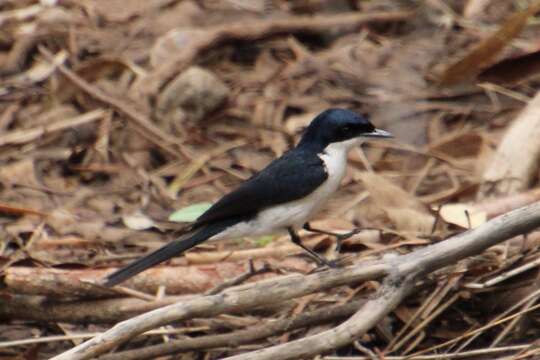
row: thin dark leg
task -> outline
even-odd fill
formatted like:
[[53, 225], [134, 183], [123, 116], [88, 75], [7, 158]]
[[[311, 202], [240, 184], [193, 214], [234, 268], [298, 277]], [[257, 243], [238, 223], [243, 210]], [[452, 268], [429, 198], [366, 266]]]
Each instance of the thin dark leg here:
[[337, 237], [336, 238], [336, 252], [340, 252], [342, 244], [343, 241], [347, 239], [360, 232], [362, 230], [360, 229], [353, 229], [352, 231], [342, 234], [340, 234], [324, 230], [312, 228], [308, 221], [303, 226], [304, 229], [311, 232], [324, 234]]
[[301, 247], [303, 249], [320, 265], [325, 265], [331, 267], [336, 267], [334, 263], [330, 262], [320, 255], [302, 244], [301, 239], [299, 236], [292, 227], [288, 227], [290, 228], [287, 228], [289, 234], [292, 242], [297, 245]]

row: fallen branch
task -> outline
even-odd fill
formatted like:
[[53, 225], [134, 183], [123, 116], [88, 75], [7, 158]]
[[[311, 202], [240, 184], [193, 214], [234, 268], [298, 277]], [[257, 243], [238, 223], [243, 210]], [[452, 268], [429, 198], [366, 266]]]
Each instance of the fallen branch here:
[[292, 318], [286, 318], [267, 322], [247, 329], [224, 334], [203, 336], [170, 341], [167, 343], [106, 355], [99, 358], [101, 360], [126, 360], [149, 359], [185, 351], [198, 350], [221, 347], [231, 347], [249, 343], [254, 341], [294, 330], [299, 328], [306, 327], [317, 324], [318, 325], [348, 316], [354, 313], [365, 300], [358, 300], [342, 305], [338, 305], [326, 307], [298, 315]]
[[[44, 322], [58, 322], [74, 324], [113, 324], [156, 309], [193, 298], [197, 295], [169, 296], [151, 301], [137, 298], [123, 298], [88, 300], [84, 301], [78, 300], [57, 302], [53, 302], [49, 299], [41, 296], [32, 296], [3, 293], [0, 297], [0, 321], [5, 320], [11, 321], [16, 320]], [[275, 304], [269, 304], [263, 309], [272, 310], [289, 308], [292, 304], [285, 302]], [[262, 309], [258, 307], [257, 311]]]
[[256, 359], [260, 360], [285, 359], [297, 359], [311, 356], [349, 344], [360, 337], [379, 322], [382, 318], [394, 309], [409, 293], [413, 289], [416, 272], [413, 272], [406, 278], [401, 279], [397, 273], [388, 277], [378, 292], [374, 299], [367, 302], [348, 320], [342, 324], [334, 328], [309, 337], [276, 346], [239, 355], [227, 358], [227, 359], [241, 360]]
[[6, 293], [0, 297], [0, 320], [20, 320], [50, 322], [48, 321], [67, 323], [92, 323], [97, 324], [101, 323], [112, 324], [149, 311], [181, 301], [185, 301], [190, 296], [175, 296], [153, 301], [148, 301], [132, 298], [124, 298], [93, 300], [83, 301], [79, 300], [67, 302], [51, 302], [47, 298], [39, 296], [18, 295]]
[[[87, 269], [83, 270], [28, 267], [13, 267], [5, 269], [3, 281], [10, 292], [16, 294], [41, 295], [51, 298], [59, 297], [66, 298], [93, 298], [112, 297], [120, 295], [116, 290], [95, 285], [109, 273], [116, 269]], [[200, 294], [214, 288], [227, 281], [245, 273], [249, 268], [248, 260], [240, 262], [223, 262], [219, 263], [185, 266], [161, 266], [150, 269], [125, 282], [124, 286], [149, 294], [155, 294], [159, 285], [164, 286], [168, 295]], [[264, 268], [266, 264], [273, 268], [281, 268], [302, 273], [306, 273], [312, 270], [313, 266], [306, 260], [291, 257], [280, 261], [273, 259], [253, 261], [256, 269]], [[258, 279], [272, 277], [276, 274], [269, 273], [255, 277]]]
[[161, 308], [120, 323], [104, 333], [53, 358], [55, 360], [77, 360], [95, 357], [125, 342], [131, 338], [148, 330], [171, 323], [196, 317], [208, 317], [227, 312], [245, 311], [266, 304], [281, 301], [346, 284], [388, 276], [375, 299], [369, 301], [350, 319], [336, 328], [319, 334], [285, 344], [238, 356], [233, 359], [251, 358], [264, 359], [295, 359], [312, 356], [344, 345], [359, 338], [384, 316], [395, 308], [411, 289], [415, 279], [465, 258], [479, 253], [492, 246], [512, 237], [529, 232], [540, 226], [540, 203], [536, 203], [500, 216], [478, 227], [438, 243], [405, 255], [387, 258], [380, 261], [355, 264], [349, 267], [330, 270], [305, 276], [299, 275], [292, 275], [227, 289], [218, 295], [196, 297], [190, 300]]
[[172, 322], [195, 317], [211, 317], [222, 313], [244, 311], [271, 304], [342, 285], [379, 278], [391, 272], [390, 264], [379, 261], [370, 263], [364, 263], [360, 266], [349, 267], [307, 275], [290, 275], [277, 279], [270, 279], [251, 284], [230, 288], [219, 294], [215, 295], [197, 297], [191, 300], [165, 307], [139, 316], [118, 324], [110, 330], [97, 337], [90, 340], [54, 358], [55, 360], [64, 359], [88, 359], [101, 354], [115, 346], [143, 332]]

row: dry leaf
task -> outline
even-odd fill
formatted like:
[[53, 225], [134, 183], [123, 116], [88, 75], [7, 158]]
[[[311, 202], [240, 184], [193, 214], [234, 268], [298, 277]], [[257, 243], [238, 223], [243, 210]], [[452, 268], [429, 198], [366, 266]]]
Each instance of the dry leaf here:
[[525, 10], [517, 12], [512, 15], [501, 25], [500, 29], [490, 36], [482, 41], [461, 59], [449, 66], [439, 78], [439, 82], [444, 85], [452, 85], [467, 80], [471, 79], [480, 73], [486, 66], [490, 64], [506, 45], [520, 33], [525, 26], [529, 17], [533, 15], [540, 10], [540, 2], [531, 5]]
[[441, 138], [431, 143], [429, 147], [430, 151], [441, 153], [454, 158], [475, 157], [479, 154], [483, 146], [484, 138], [480, 133], [468, 131], [464, 132], [455, 132]]
[[133, 230], [145, 230], [150, 228], [154, 226], [154, 221], [147, 216], [139, 212], [135, 212], [135, 213], [127, 215], [122, 216], [122, 220], [125, 226]]
[[361, 179], [377, 206], [383, 210], [394, 224], [399, 231], [409, 231], [421, 233], [429, 233], [433, 225], [434, 218], [419, 200], [407, 192], [390, 181], [381, 176], [374, 173], [365, 172], [361, 174]]
[[538, 115], [540, 111], [540, 93], [539, 91], [520, 114], [516, 118], [505, 134], [483, 175], [483, 183], [478, 194], [478, 198], [501, 194], [510, 194], [524, 191], [532, 185], [538, 173], [540, 156], [540, 118]]
[[[66, 51], [62, 50], [55, 54], [51, 62], [39, 60], [35, 62], [33, 66], [25, 72], [17, 75], [5, 83], [19, 87], [26, 86], [43, 81], [53, 74], [57, 67], [65, 62], [68, 56]], [[9, 93], [10, 91], [8, 87], [0, 87], [0, 93]]]
[[487, 221], [487, 212], [479, 210], [472, 205], [462, 204], [447, 204], [442, 206], [439, 213], [442, 219], [448, 223], [454, 224], [466, 229], [470, 228], [474, 228], [479, 226]]
[[540, 70], [540, 51], [536, 51], [531, 53], [503, 60], [485, 69], [478, 77], [479, 81], [486, 82], [490, 82], [510, 85], [514, 85], [522, 82], [534, 77], [538, 77]]
[[43, 212], [35, 209], [27, 208], [23, 208], [23, 207], [0, 203], [0, 214], [14, 216], [33, 215], [46, 216], [46, 213]]
[[3, 164], [0, 168], [0, 183], [5, 186], [20, 185], [26, 185], [34, 187], [38, 187], [42, 185], [36, 176], [35, 165], [34, 160], [30, 158], [26, 158], [23, 160], [18, 161], [8, 164]]

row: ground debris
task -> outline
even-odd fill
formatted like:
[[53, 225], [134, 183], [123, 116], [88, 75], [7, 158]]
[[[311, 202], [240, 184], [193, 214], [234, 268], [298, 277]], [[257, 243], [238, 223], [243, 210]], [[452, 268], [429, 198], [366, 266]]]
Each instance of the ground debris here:
[[[410, 7], [406, 1], [248, 1], [238, 0], [64, 1], [27, 0], [0, 2], [0, 320], [0, 357], [39, 359], [51, 358], [117, 321], [204, 293], [218, 296], [230, 287], [317, 271], [286, 238], [271, 236], [205, 244], [114, 289], [102, 288], [99, 280], [109, 272], [170, 240], [187, 224], [169, 222], [169, 215], [178, 209], [214, 201], [294, 145], [306, 124], [322, 109], [341, 106], [368, 115], [377, 126], [396, 134], [393, 142], [372, 142], [351, 153], [349, 170], [340, 191], [313, 223], [317, 227], [344, 233], [357, 226], [368, 228], [343, 242], [342, 254], [337, 255], [333, 236], [302, 234], [306, 245], [330, 258], [340, 256], [346, 264], [390, 258], [436, 243], [518, 207], [540, 201], [538, 143], [539, 63], [537, 1], [429, 1]], [[361, 339], [321, 358], [334, 359], [347, 355], [362, 359], [456, 355], [478, 359], [513, 355], [521, 359], [538, 359], [540, 235], [533, 231], [433, 273], [417, 284], [414, 292]], [[178, 322], [139, 337], [109, 357], [128, 359], [163, 356], [178, 351], [190, 351], [186, 358], [220, 359], [330, 330], [384, 286], [378, 279], [339, 287], [239, 313]]]

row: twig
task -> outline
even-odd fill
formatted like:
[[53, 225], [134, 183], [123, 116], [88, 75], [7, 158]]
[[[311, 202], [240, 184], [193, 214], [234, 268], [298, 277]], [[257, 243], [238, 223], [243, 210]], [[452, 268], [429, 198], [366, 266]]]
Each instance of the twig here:
[[87, 123], [95, 121], [103, 117], [106, 112], [102, 109], [97, 109], [72, 118], [57, 121], [51, 124], [34, 127], [30, 129], [18, 130], [8, 132], [0, 136], [0, 146], [4, 146], [10, 144], [21, 144], [30, 142], [48, 134], [66, 129], [72, 128], [83, 125]]
[[356, 349], [362, 353], [366, 354], [367, 358], [371, 360], [379, 360], [379, 357], [372, 351], [368, 348], [362, 345], [359, 341], [355, 341], [353, 344]]
[[194, 338], [174, 340], [167, 344], [154, 345], [139, 349], [125, 351], [100, 357], [99, 360], [125, 360], [148, 359], [180, 352], [221, 347], [225, 346], [230, 347], [237, 346], [300, 328], [310, 326], [316, 324], [321, 324], [351, 315], [366, 301], [364, 300], [358, 300], [342, 305], [331, 306], [308, 312], [303, 313], [294, 317], [281, 319], [273, 321], [269, 321], [245, 330], [241, 330], [226, 334], [203, 336]]
[[527, 309], [514, 314], [503, 318], [497, 321], [493, 322], [469, 332], [456, 338], [429, 348], [422, 350], [416, 353], [411, 355], [414, 359], [418, 355], [426, 353], [457, 342], [463, 339], [484, 331], [498, 325], [511, 320], [522, 315], [530, 312], [540, 308], [540, 303], [534, 306]]
[[[492, 347], [497, 346], [506, 336], [517, 324], [521, 319], [521, 317], [516, 317], [502, 330], [492, 342], [490, 345]], [[531, 299], [523, 306], [523, 310], [527, 310], [532, 306], [535, 304], [538, 299], [538, 297], [536, 297]]]
[[[396, 345], [391, 348], [392, 353], [396, 351], [406, 343], [413, 336], [420, 332], [424, 328], [436, 317], [444, 311], [447, 307], [451, 305], [459, 298], [459, 294], [455, 294], [444, 304], [440, 305], [443, 300], [453, 287], [454, 288], [458, 283], [462, 276], [460, 273], [458, 276], [452, 276], [446, 280], [444, 286], [438, 288], [438, 290], [430, 298], [429, 302], [426, 303], [426, 306], [422, 306], [423, 310], [419, 315], [423, 319], [415, 328], [408, 331], [404, 339], [400, 340]], [[409, 344], [404, 354], [414, 350], [413, 343], [418, 342], [421, 337], [420, 335], [416, 340]], [[456, 266], [456, 268], [463, 267], [461, 263]], [[452, 272], [459, 272], [458, 269], [452, 269]]]
[[143, 292], [142, 292], [122, 286], [115, 286], [115, 287], [111, 289], [115, 291], [120, 295], [126, 295], [130, 297], [138, 298], [138, 299], [147, 301], [162, 300], [163, 297], [159, 298], [161, 299], [156, 299], [156, 297]]
[[272, 268], [266, 262], [260, 269], [256, 270], [253, 260], [249, 259], [249, 269], [244, 273], [232, 279], [222, 282], [222, 283], [206, 292], [206, 295], [212, 295], [217, 294], [221, 292], [227, 288], [238, 285], [253, 277], [253, 276], [261, 274], [272, 271]]
[[349, 319], [333, 329], [322, 332], [318, 334], [284, 344], [231, 357], [225, 358], [228, 360], [248, 360], [253, 359], [262, 360], [285, 359], [296, 359], [308, 357], [349, 344], [363, 335], [380, 321], [380, 319], [394, 309], [408, 294], [413, 289], [415, 278], [417, 274], [414, 272], [405, 278], [401, 278], [396, 275], [392, 275], [386, 278], [385, 282], [378, 291], [374, 299], [368, 301]]
[[540, 340], [536, 340], [536, 341], [530, 344], [529, 344], [527, 348], [522, 350], [517, 354], [511, 355], [507, 357], [501, 358], [499, 359], [502, 360], [511, 360], [532, 359], [536, 358], [538, 357], [534, 355], [539, 355], [540, 353]]
[[467, 223], [467, 228], [470, 229], [472, 228], [471, 217], [469, 212], [466, 208], [464, 211], [466, 217]]
[[394, 351], [396, 344], [406, 332], [421, 315], [426, 312], [427, 307], [431, 304], [436, 295], [441, 291], [441, 287], [439, 286], [427, 297], [419, 308], [415, 312], [406, 323], [388, 344], [384, 352], [386, 353]]
[[436, 210], [435, 214], [435, 218], [430, 232], [430, 236], [433, 236], [437, 228], [437, 226], [439, 223], [441, 216], [440, 211], [441, 213], [442, 207], [442, 205], [439, 205]]
[[502, 274], [481, 284], [481, 288], [490, 287], [508, 279], [512, 277], [522, 273], [536, 267], [540, 266], [540, 257], [536, 259], [516, 268]]
[[31, 34], [18, 37], [8, 53], [4, 62], [0, 70], [0, 75], [2, 76], [13, 75], [23, 70], [24, 65], [28, 60], [29, 55], [39, 42], [50, 38], [54, 34], [48, 33], [39, 33], [37, 34]]
[[[85, 339], [91, 338], [99, 335], [99, 332], [92, 332], [88, 333], [81, 333], [66, 335], [40, 336], [40, 337], [17, 340], [0, 342], [0, 348], [6, 348], [19, 346], [32, 344], [74, 340]], [[148, 331], [139, 336], [157, 336], [177, 334], [181, 333], [185, 333], [185, 329], [169, 329], [165, 330], [161, 329]]]
[[[453, 353], [425, 355], [418, 355], [413, 357], [409, 356], [384, 356], [384, 360], [438, 360], [461, 359], [480, 356], [483, 355], [488, 355], [513, 351], [519, 351], [527, 348], [531, 345], [514, 345], [512, 346], [494, 348], [489, 348]], [[371, 360], [371, 358], [366, 356], [348, 356], [342, 357], [328, 356], [323, 358], [325, 360]]]
[[97, 356], [140, 333], [169, 323], [194, 317], [208, 317], [227, 312], [243, 311], [305, 295], [318, 291], [350, 283], [379, 278], [388, 273], [391, 269], [390, 265], [383, 262], [371, 262], [357, 266], [338, 269], [313, 274], [306, 276], [296, 274], [282, 277], [277, 281], [271, 279], [228, 289], [219, 294], [199, 297], [149, 312], [118, 324], [103, 334], [84, 343], [54, 358], [56, 360], [69, 360], [87, 359]]
[[[516, 303], [511, 306], [502, 313], [498, 315], [489, 322], [493, 323], [501, 319], [508, 314], [517, 309], [532, 299], [534, 299], [540, 296], [540, 289], [539, 289], [526, 296], [526, 297], [520, 300]], [[460, 345], [457, 351], [461, 351], [476, 338], [482, 333], [480, 331], [472, 336], [466, 341]]]
[[494, 245], [514, 236], [531, 231], [540, 225], [540, 203], [535, 203], [500, 216], [475, 228], [443, 241], [405, 255], [385, 259], [375, 262], [357, 264], [353, 266], [307, 275], [293, 275], [282, 278], [268, 280], [228, 289], [217, 295], [203, 296], [149, 312], [118, 324], [104, 333], [55, 357], [54, 360], [73, 360], [88, 359], [101, 354], [145, 331], [176, 321], [184, 320], [195, 317], [212, 316], [222, 313], [248, 310], [264, 304], [273, 303], [342, 285], [389, 275], [374, 300], [370, 300], [354, 315], [346, 322], [331, 330], [285, 344], [233, 357], [235, 360], [248, 358], [267, 359], [294, 359], [312, 356], [352, 342], [367, 331], [385, 315], [394, 309], [410, 290], [417, 277], [454, 263], [466, 257], [477, 254]]
[[409, 340], [418, 333], [447, 308], [455, 302], [459, 297], [459, 293], [455, 293], [450, 299], [440, 306], [428, 317], [422, 321], [420, 323], [416, 328], [411, 331], [405, 336], [397, 343], [395, 345], [392, 349], [392, 351], [395, 351], [402, 347]]
[[[57, 66], [61, 74], [86, 93], [95, 99], [110, 106], [127, 117], [135, 125], [134, 129], [138, 131], [140, 135], [150, 140], [159, 147], [177, 157], [177, 153], [167, 146], [174, 145], [188, 158], [183, 148], [182, 143], [156, 126], [143, 114], [135, 110], [135, 107], [102, 91], [100, 88], [93, 86], [63, 64]], [[39, 46], [40, 53], [48, 60], [52, 62], [52, 55], [45, 47]]]
[[169, 191], [173, 194], [179, 193], [184, 187], [187, 182], [204, 166], [213, 158], [233, 149], [245, 145], [247, 142], [244, 140], [235, 140], [237, 141], [228, 142], [209, 152], [201, 155], [192, 160], [192, 162], [177, 176], [175, 178], [168, 187]]

